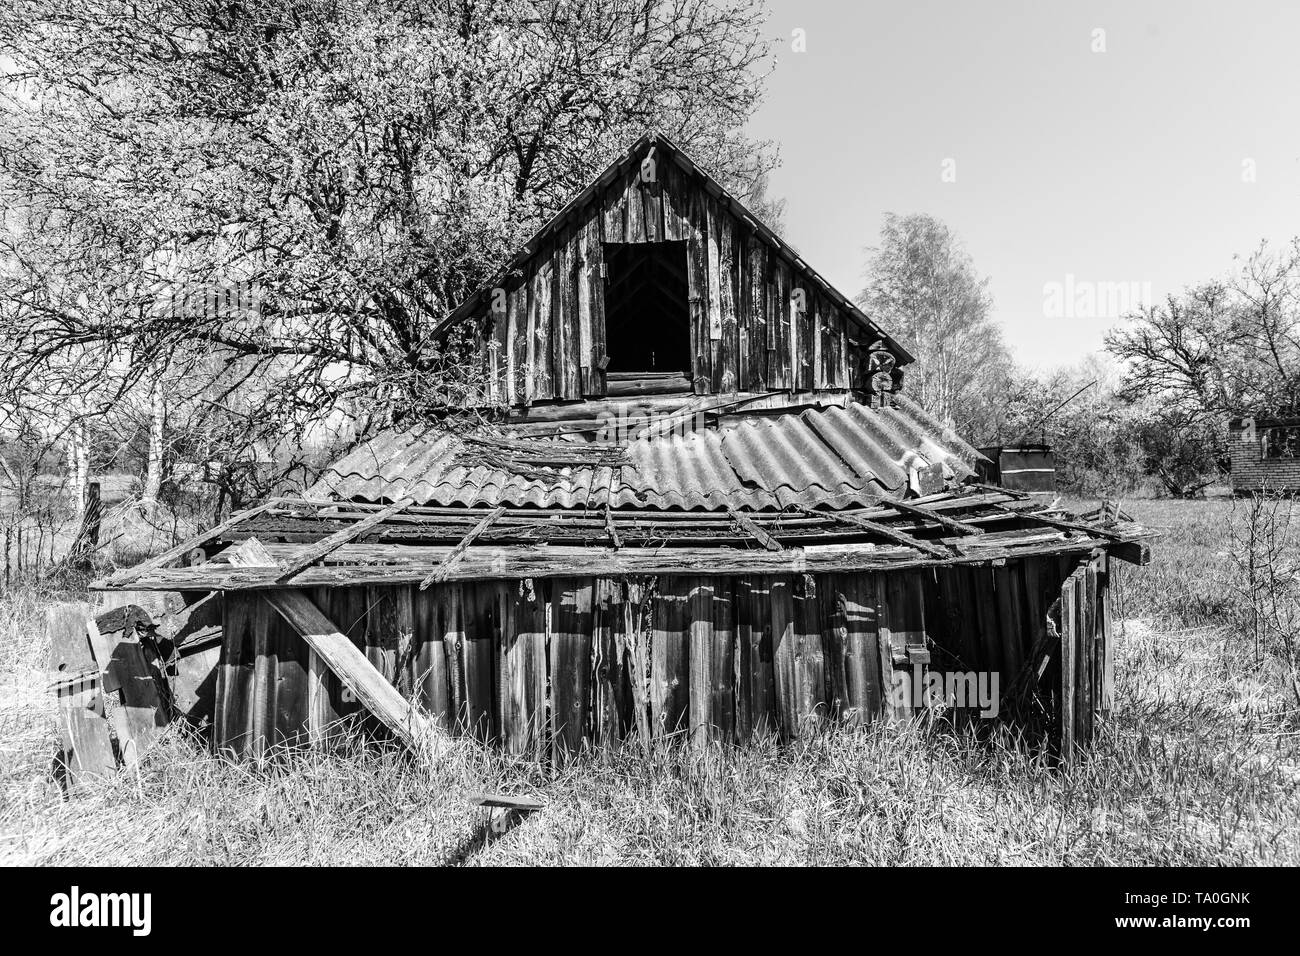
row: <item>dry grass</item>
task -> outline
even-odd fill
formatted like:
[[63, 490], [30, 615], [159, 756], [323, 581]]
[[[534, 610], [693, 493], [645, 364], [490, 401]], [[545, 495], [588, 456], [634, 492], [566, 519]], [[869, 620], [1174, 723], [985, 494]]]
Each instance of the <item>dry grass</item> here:
[[[512, 864], [804, 864], [1300, 864], [1300, 721], [1276, 667], [1255, 667], [1249, 648], [1231, 631], [1232, 609], [1223, 605], [1233, 562], [1222, 553], [1227, 503], [1138, 502], [1127, 506], [1141, 520], [1168, 529], [1151, 568], [1127, 571], [1120, 594], [1130, 619], [1118, 641], [1117, 712], [1084, 768], [1069, 776], [1055, 771], [1004, 733], [984, 742], [966, 739], [937, 724], [830, 733], [799, 747], [762, 746], [746, 750], [599, 754], [552, 771], [492, 754], [464, 740], [438, 739], [420, 759], [359, 744], [350, 754], [290, 756], [260, 768], [214, 760], [179, 732], [148, 756], [140, 772], [95, 793], [65, 799], [47, 774], [54, 741], [53, 702], [42, 690], [44, 649], [35, 637], [42, 599], [28, 594], [0, 604], [0, 861], [23, 864]], [[484, 840], [484, 812], [466, 805], [465, 793], [483, 788], [543, 796], [547, 807], [493, 842]]]

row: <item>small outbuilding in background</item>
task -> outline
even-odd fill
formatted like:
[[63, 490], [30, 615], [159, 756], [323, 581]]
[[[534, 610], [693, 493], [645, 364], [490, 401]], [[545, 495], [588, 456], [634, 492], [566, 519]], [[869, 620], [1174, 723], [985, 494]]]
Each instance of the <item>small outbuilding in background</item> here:
[[977, 472], [984, 483], [999, 486], [1007, 489], [1032, 493], [1054, 493], [1056, 489], [1056, 473], [1052, 448], [1046, 444], [1022, 444], [1012, 446], [986, 446], [978, 449], [987, 461], [976, 463]]
[[1266, 490], [1279, 491], [1294, 491], [1300, 489], [1300, 417], [1272, 418], [1243, 417], [1230, 419], [1228, 441], [1230, 458], [1231, 482], [1234, 493], [1245, 494]]

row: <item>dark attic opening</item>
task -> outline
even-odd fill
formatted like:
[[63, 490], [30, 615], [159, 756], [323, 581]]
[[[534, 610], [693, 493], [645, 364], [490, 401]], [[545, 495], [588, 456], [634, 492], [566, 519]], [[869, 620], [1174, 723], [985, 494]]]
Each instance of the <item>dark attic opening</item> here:
[[642, 372], [677, 373], [686, 378], [691, 367], [690, 316], [687, 274], [687, 244], [684, 240], [640, 243], [604, 243], [606, 274], [605, 299], [607, 371], [617, 373]]

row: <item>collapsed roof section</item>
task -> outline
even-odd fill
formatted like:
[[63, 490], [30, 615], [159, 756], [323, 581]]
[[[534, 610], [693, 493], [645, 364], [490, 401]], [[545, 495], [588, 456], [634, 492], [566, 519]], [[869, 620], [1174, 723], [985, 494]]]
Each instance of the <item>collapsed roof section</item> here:
[[[293, 498], [273, 499], [158, 557], [95, 586], [144, 590], [233, 590], [320, 586], [430, 584], [443, 581], [667, 574], [725, 575], [892, 571], [951, 564], [996, 564], [1037, 555], [1087, 555], [1101, 548], [1120, 559], [1147, 563], [1151, 532], [1120, 515], [1104, 512], [1083, 519], [1002, 489], [967, 486], [905, 501], [883, 498], [870, 506], [829, 512], [794, 505], [775, 513], [648, 511], [623, 512], [599, 508], [545, 509], [418, 506], [405, 497], [390, 505]], [[231, 560], [231, 551], [254, 537], [275, 563], [246, 568]], [[203, 559], [187, 566], [175, 565], [202, 552]]]

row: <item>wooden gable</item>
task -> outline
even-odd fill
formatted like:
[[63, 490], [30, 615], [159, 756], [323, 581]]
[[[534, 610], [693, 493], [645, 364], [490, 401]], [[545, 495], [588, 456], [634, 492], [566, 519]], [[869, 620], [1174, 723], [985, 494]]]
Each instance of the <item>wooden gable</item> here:
[[[780, 391], [798, 393], [867, 388], [868, 349], [880, 342], [900, 367], [912, 357], [669, 141], [653, 133], [640, 140], [542, 229], [501, 273], [453, 312], [440, 328], [475, 318], [484, 333], [482, 353], [492, 401], [515, 406], [610, 395], [611, 361], [627, 394], [629, 380], [661, 392], [678, 388], [701, 395]], [[639, 357], [617, 353], [611, 342], [628, 340], [621, 322], [642, 322], [672, 356], [681, 356], [680, 378], [643, 360], [645, 376], [637, 377]], [[637, 247], [662, 252], [664, 262], [651, 280], [610, 274], [636, 258]], [[611, 284], [627, 280], [631, 293], [611, 297]], [[672, 281], [678, 268], [685, 270], [685, 283]]]

